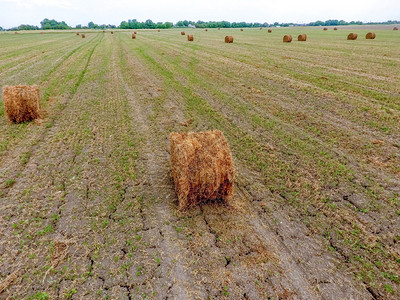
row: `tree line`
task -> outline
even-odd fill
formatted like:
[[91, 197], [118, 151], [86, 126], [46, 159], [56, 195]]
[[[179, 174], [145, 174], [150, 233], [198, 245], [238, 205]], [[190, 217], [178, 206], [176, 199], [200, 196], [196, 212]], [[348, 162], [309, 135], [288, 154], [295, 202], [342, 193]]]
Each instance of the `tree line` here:
[[[175, 24], [171, 22], [158, 22], [156, 23], [149, 19], [143, 22], [140, 22], [135, 19], [121, 22], [119, 26], [108, 24], [109, 25], [104, 24], [100, 25], [90, 22], [86, 25], [78, 25], [74, 27], [69, 26], [65, 21], [59, 22], [53, 19], [47, 19], [47, 18], [40, 22], [40, 27], [32, 25], [22, 24], [17, 27], [6, 29], [11, 31], [28, 30], [43, 30], [86, 29], [112, 29], [116, 28], [123, 29], [168, 29], [174, 27], [187, 27], [189, 26], [199, 28], [242, 28], [265, 27], [276, 27], [305, 26], [328, 26], [351, 25], [356, 25], [391, 24], [398, 24], [400, 21], [392, 20], [384, 22], [369, 22], [365, 23], [360, 21], [353, 21], [347, 22], [343, 20], [335, 20], [317, 21], [303, 24], [293, 23], [283, 23], [275, 22], [270, 24], [266, 22], [262, 23], [254, 22], [256, 23], [240, 22], [216, 21], [211, 21], [205, 22], [200, 20], [196, 22], [187, 20], [179, 21]], [[5, 30], [0, 26], [0, 31]]]

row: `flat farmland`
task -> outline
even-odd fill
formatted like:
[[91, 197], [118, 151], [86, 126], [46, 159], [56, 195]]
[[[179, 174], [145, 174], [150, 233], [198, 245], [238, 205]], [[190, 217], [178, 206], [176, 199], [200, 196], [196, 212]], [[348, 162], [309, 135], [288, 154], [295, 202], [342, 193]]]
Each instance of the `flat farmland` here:
[[[0, 98], [0, 299], [400, 299], [400, 33], [388, 27], [355, 27], [336, 30], [306, 27], [262, 29], [182, 29], [195, 36], [192, 43], [177, 30], [137, 30], [136, 39], [131, 38], [132, 31], [87, 31], [85, 40], [71, 31], [0, 33], [0, 85], [36, 84], [40, 87], [43, 118], [29, 123], [13, 124], [8, 121]], [[234, 200], [230, 206], [212, 203], [180, 212], [171, 174], [169, 136], [171, 132], [212, 130], [223, 130], [232, 151], [236, 171]], [[358, 40], [346, 41], [349, 32], [358, 33]], [[281, 42], [285, 33], [294, 36], [291, 43]], [[376, 32], [376, 40], [365, 40], [368, 31]], [[307, 33], [307, 42], [297, 42], [297, 35]], [[226, 34], [235, 37], [232, 44], [224, 44]]]

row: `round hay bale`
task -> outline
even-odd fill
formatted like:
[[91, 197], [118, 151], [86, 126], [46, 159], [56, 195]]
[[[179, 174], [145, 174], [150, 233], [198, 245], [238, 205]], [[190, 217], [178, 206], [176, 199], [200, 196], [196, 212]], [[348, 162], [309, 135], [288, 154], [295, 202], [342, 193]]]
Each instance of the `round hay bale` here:
[[134, 32], [135, 36], [137, 33], [135, 30]]
[[77, 32], [76, 35], [79, 36], [80, 34], [81, 33]]
[[84, 38], [85, 38], [85, 34], [82, 34], [81, 37]]
[[370, 32], [366, 34], [366, 39], [375, 39], [376, 38], [376, 34], [374, 32]]
[[333, 30], [335, 30], [335, 31], [339, 29], [336, 27], [334, 27]]
[[393, 30], [399, 30], [398, 27], [394, 27]]
[[194, 39], [193, 35], [187, 35], [188, 42], [189, 41], [193, 41]]
[[112, 32], [111, 30], [111, 34], [114, 34], [113, 30]]
[[356, 33], [351, 33], [347, 36], [347, 40], [356, 40], [358, 36]]
[[260, 31], [261, 30], [264, 28], [260, 27]]
[[15, 35], [20, 33], [18, 33], [18, 32], [14, 32]]
[[301, 34], [299, 35], [298, 36], [298, 41], [306, 41], [307, 39], [307, 35], [305, 34]]
[[40, 118], [41, 114], [40, 109], [40, 94], [39, 89], [37, 85], [27, 86], [21, 85], [16, 86], [4, 86], [3, 91], [3, 100], [6, 114], [11, 122], [19, 123], [29, 121]]
[[242, 27], [240, 30], [240, 31], [244, 31]]
[[179, 209], [185, 209], [206, 202], [214, 200], [221, 200], [227, 203], [231, 202], [233, 198], [234, 188], [234, 168], [232, 156], [229, 146], [223, 133], [217, 129], [212, 131], [202, 132], [178, 133], [174, 132], [170, 134], [170, 149], [171, 157], [172, 175], [175, 185], [175, 189], [179, 202]]
[[208, 29], [205, 29], [205, 31], [208, 31]]
[[272, 33], [272, 29], [268, 29], [268, 33]]
[[136, 35], [134, 34], [132, 34], [132, 39], [136, 39]]
[[225, 39], [225, 43], [233, 43], [234, 39], [233, 40], [233, 36], [226, 36]]
[[181, 35], [185, 35], [185, 32], [183, 31], [182, 30]]
[[218, 27], [218, 31], [219, 30], [222, 28]]
[[285, 35], [283, 38], [283, 42], [285, 42], [290, 43], [292, 40], [292, 36], [290, 35]]
[[159, 32], [160, 32], [160, 29], [156, 30]]
[[101, 31], [104, 33], [105, 33], [105, 30]]
[[329, 29], [326, 27], [324, 27], [323, 30], [326, 31]]

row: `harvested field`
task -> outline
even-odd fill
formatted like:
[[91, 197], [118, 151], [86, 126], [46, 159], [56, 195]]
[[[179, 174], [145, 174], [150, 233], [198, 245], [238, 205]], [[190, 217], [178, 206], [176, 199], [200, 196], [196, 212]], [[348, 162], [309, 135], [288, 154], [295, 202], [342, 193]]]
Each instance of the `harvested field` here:
[[[1, 97], [0, 109], [0, 298], [33, 299], [46, 296], [52, 299], [400, 299], [400, 48], [398, 32], [389, 28], [339, 27], [338, 31], [315, 28], [274, 28], [272, 33], [255, 28], [239, 34], [236, 29], [211, 30], [191, 29], [197, 40], [189, 43], [181, 37], [179, 30], [141, 30], [139, 40], [131, 41], [132, 31], [115, 30], [114, 35], [88, 30], [86, 39], [76, 38], [75, 31], [0, 33], [0, 86], [24, 84], [40, 86], [41, 106], [47, 113], [40, 122], [12, 124], [7, 118]], [[202, 203], [181, 211], [172, 176], [170, 132], [202, 132], [216, 129], [222, 131], [231, 150], [235, 172], [234, 193], [229, 205], [217, 202]], [[379, 37], [373, 41], [363, 38], [350, 43], [345, 36], [354, 31], [362, 37], [372, 31]], [[307, 42], [281, 43], [285, 33], [295, 37], [307, 33]], [[239, 35], [232, 45], [225, 45], [223, 37]]]

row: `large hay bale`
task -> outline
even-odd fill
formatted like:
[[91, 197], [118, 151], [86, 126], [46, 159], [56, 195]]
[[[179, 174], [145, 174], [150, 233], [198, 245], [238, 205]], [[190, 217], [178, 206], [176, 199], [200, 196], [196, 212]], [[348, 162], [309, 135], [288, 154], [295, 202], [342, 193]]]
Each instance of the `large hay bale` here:
[[399, 30], [398, 27], [394, 27], [393, 30]]
[[292, 36], [290, 35], [285, 35], [283, 38], [283, 42], [285, 42], [290, 43], [292, 40]]
[[222, 132], [218, 130], [194, 133], [170, 133], [170, 145], [172, 172], [175, 185], [175, 189], [179, 200], [179, 208], [184, 209], [205, 202], [212, 200], [222, 200], [227, 204], [233, 199], [234, 185], [234, 169], [232, 155], [228, 144]]
[[306, 41], [307, 37], [307, 35], [305, 34], [301, 34], [299, 35], [298, 36], [298, 41]]
[[188, 42], [189, 41], [193, 41], [194, 39], [193, 35], [187, 35]]
[[225, 43], [233, 43], [234, 39], [233, 40], [233, 36], [226, 36], [225, 39]]
[[347, 36], [347, 40], [356, 40], [358, 36], [356, 33], [351, 33]]
[[334, 27], [333, 30], [335, 30], [335, 31], [339, 29], [336, 27]]
[[243, 28], [241, 28], [240, 31], [243, 31]]
[[181, 35], [185, 35], [185, 32], [183, 31], [182, 30]]
[[272, 33], [272, 29], [268, 29], [268, 33]]
[[84, 38], [85, 38], [85, 34], [82, 34], [81, 37]]
[[323, 30], [326, 31], [329, 29], [326, 27], [324, 27]]
[[370, 32], [366, 34], [366, 39], [375, 39], [376, 38], [376, 34], [374, 32]]
[[136, 39], [136, 35], [134, 34], [132, 34], [132, 39]]
[[18, 123], [24, 122], [40, 118], [40, 94], [39, 89], [37, 85], [27, 86], [21, 85], [16, 86], [4, 86], [3, 91], [3, 100], [5, 108], [5, 111], [10, 121]]

